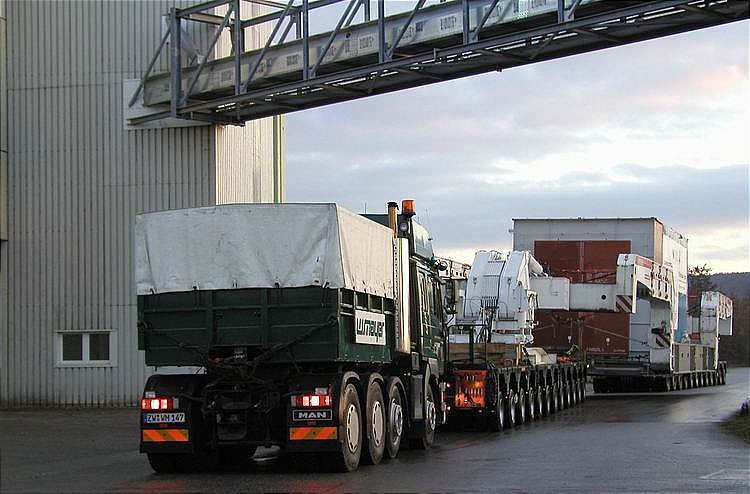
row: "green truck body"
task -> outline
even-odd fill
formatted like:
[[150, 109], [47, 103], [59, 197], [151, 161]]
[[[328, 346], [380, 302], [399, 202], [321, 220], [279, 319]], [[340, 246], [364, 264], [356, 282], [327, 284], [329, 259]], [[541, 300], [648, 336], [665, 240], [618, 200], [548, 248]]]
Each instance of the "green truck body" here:
[[355, 363], [387, 363], [392, 361], [392, 346], [361, 345], [355, 343], [355, 310], [384, 315], [385, 323], [383, 329], [373, 328], [383, 332], [387, 342], [394, 342], [394, 311], [392, 299], [341, 288], [297, 287], [293, 288], [251, 288], [228, 290], [203, 290], [138, 296], [139, 336], [139, 348], [145, 351], [146, 364], [152, 366], [203, 366], [205, 357], [224, 358], [233, 356], [236, 351], [250, 358], [257, 356], [279, 345], [287, 344], [299, 339], [292, 350], [271, 354], [265, 362], [269, 364], [314, 363], [319, 364], [348, 362]]

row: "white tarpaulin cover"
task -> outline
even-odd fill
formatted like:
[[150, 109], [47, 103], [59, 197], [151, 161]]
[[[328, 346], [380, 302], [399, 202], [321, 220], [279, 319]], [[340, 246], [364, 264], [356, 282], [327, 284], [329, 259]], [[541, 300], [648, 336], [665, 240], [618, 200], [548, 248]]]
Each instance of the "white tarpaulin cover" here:
[[240, 288], [324, 286], [350, 289], [393, 298], [393, 243], [391, 231], [384, 226], [332, 204], [236, 204], [140, 214], [136, 219], [135, 233], [136, 271], [136, 288], [139, 295], [168, 292]]

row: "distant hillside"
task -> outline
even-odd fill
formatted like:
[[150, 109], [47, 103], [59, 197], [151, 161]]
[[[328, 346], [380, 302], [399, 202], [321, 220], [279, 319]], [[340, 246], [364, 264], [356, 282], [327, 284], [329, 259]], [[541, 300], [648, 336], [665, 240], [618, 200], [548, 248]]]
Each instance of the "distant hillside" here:
[[737, 272], [733, 273], [719, 273], [711, 275], [710, 279], [716, 286], [718, 291], [731, 296], [740, 297], [750, 297], [750, 272]]

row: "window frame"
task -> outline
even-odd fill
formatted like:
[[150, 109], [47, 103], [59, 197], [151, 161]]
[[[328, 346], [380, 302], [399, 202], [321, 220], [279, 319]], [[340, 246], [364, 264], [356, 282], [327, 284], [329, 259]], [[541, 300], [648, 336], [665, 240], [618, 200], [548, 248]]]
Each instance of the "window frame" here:
[[[107, 367], [117, 367], [117, 329], [93, 329], [91, 330], [57, 330], [55, 333], [55, 367], [62, 368], [84, 368]], [[109, 360], [90, 360], [90, 345], [89, 336], [92, 334], [107, 334], [109, 337]], [[78, 334], [82, 335], [82, 360], [63, 360], [63, 336], [72, 334]]]

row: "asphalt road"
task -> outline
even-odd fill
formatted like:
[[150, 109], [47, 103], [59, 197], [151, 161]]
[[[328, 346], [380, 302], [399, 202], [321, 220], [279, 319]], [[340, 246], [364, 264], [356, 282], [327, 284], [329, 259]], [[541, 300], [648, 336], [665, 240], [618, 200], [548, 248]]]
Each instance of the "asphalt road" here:
[[363, 466], [355, 473], [303, 473], [274, 455], [258, 458], [248, 471], [198, 475], [159, 475], [152, 473], [144, 455], [138, 453], [138, 411], [134, 409], [66, 411], [54, 410], [6, 411], [0, 413], [0, 492], [304, 492], [317, 493], [340, 492], [398, 492], [402, 493], [439, 492], [738, 492], [750, 492], [749, 445], [721, 429], [720, 422], [737, 410], [750, 392], [750, 369], [730, 369], [727, 385], [667, 393], [590, 396], [584, 405], [503, 433], [442, 433], [430, 452], [403, 450], [397, 459], [374, 466]]

